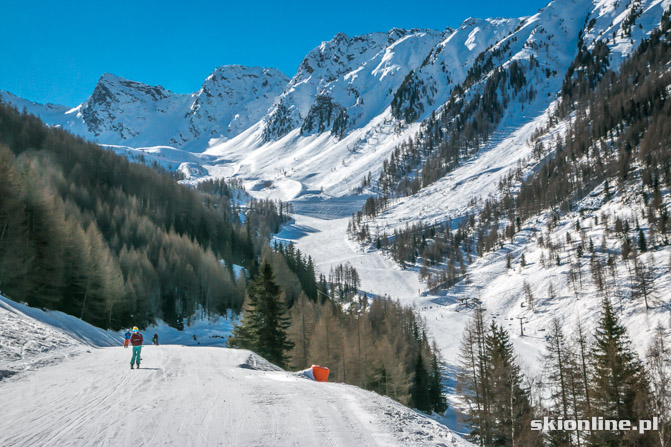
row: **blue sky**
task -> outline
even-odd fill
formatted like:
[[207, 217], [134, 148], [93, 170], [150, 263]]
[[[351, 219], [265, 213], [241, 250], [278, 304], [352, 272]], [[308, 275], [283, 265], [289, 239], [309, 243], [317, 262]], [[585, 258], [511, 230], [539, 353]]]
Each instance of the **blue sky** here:
[[306, 53], [338, 32], [354, 35], [394, 28], [434, 28], [457, 27], [466, 17], [515, 17], [532, 15], [549, 0], [494, 1], [414, 0], [359, 1], [353, 0], [309, 1], [203, 1], [199, 0], [171, 1], [119, 0], [114, 2], [80, 1], [2, 0], [0, 19], [0, 89], [37, 102], [50, 102], [73, 106], [84, 101], [90, 94], [101, 74], [107, 72], [181, 93], [196, 91], [210, 72], [219, 65], [232, 64], [277, 67], [291, 77]]

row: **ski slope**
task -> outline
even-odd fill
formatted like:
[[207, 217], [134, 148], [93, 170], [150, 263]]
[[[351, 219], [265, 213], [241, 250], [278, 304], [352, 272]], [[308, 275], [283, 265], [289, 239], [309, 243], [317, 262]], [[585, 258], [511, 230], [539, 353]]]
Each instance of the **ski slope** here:
[[[439, 423], [388, 398], [348, 385], [315, 382], [298, 373], [286, 372], [248, 351], [209, 346], [151, 345], [143, 347], [141, 370], [129, 370], [131, 351], [120, 346], [122, 338], [119, 334], [96, 328], [74, 317], [58, 312], [46, 312], [17, 303], [0, 296], [0, 394], [3, 403], [0, 424], [0, 446], [197, 446], [308, 446], [312, 445], [347, 446], [361, 444], [375, 446], [444, 446], [465, 447], [471, 445]], [[205, 333], [197, 324], [189, 328], [207, 344]], [[189, 339], [174, 339], [160, 327], [161, 339], [181, 343]], [[151, 336], [153, 328], [145, 332], [145, 343]]]
[[56, 365], [0, 382], [0, 392], [3, 397], [3, 416], [0, 420], [0, 445], [7, 446], [187, 446], [191, 445], [280, 446], [302, 446], [317, 445], [340, 446], [364, 445], [379, 446], [408, 445], [426, 446], [433, 445], [470, 446], [436, 422], [387, 398], [347, 385], [315, 382], [274, 368], [269, 364], [249, 366], [250, 351], [205, 347], [165, 346], [144, 346], [142, 370], [129, 370], [130, 349], [120, 347], [96, 349]]

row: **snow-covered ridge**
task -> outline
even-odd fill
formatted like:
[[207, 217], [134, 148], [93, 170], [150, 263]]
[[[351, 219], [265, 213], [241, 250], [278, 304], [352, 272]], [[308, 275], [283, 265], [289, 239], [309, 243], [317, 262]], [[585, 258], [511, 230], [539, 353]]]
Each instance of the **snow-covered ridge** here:
[[206, 147], [210, 138], [231, 138], [261, 119], [288, 82], [288, 77], [276, 69], [231, 65], [218, 67], [204, 82], [199, 91], [191, 94], [176, 94], [160, 86], [152, 86], [107, 73], [102, 75], [90, 97], [83, 103], [71, 109], [51, 104], [43, 105], [24, 100], [6, 92], [0, 91], [0, 99], [41, 117], [47, 124], [62, 127], [84, 137], [103, 144], [133, 146], [131, 147], [166, 145], [198, 152]]
[[200, 90], [190, 95], [178, 95], [161, 88], [147, 86], [110, 75], [103, 76], [93, 96], [83, 104], [69, 111], [62, 107], [36, 105], [0, 91], [2, 98], [41, 116], [49, 124], [58, 125], [104, 144], [124, 147], [124, 154], [145, 155], [168, 169], [183, 171], [190, 182], [213, 177], [242, 177], [254, 195], [289, 200], [321, 193], [341, 197], [360, 191], [362, 181], [369, 173], [373, 182], [396, 146], [416, 134], [418, 123], [435, 112], [441, 114], [456, 85], [463, 84], [464, 93], [457, 100], [466, 101], [481, 94], [486, 82], [498, 68], [508, 69], [514, 61], [522, 68], [526, 84], [507, 104], [507, 109], [487, 147], [491, 147], [543, 114], [553, 102], [580, 42], [590, 46], [601, 40], [611, 49], [611, 66], [617, 65], [657, 24], [670, 0], [554, 0], [533, 16], [521, 18], [467, 19], [457, 29], [433, 30], [405, 30], [399, 29], [351, 37], [341, 33], [310, 50], [291, 79], [272, 69], [231, 66], [219, 67], [205, 80]]
[[[429, 51], [451, 31], [391, 29], [388, 33], [374, 33], [350, 38], [342, 32], [308, 53], [268, 117], [263, 132], [264, 141], [278, 140], [299, 126], [303, 135], [333, 130], [333, 134], [341, 135], [350, 130], [368, 124], [373, 117], [382, 113], [391, 101], [391, 94], [398, 88], [409, 71], [421, 64]], [[336, 109], [332, 117], [329, 109]]]

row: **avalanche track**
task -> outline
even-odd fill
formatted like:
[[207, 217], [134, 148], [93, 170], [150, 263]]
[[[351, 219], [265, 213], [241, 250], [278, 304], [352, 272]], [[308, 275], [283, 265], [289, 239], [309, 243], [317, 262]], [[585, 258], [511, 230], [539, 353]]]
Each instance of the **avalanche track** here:
[[225, 446], [342, 446], [369, 445], [373, 446], [418, 445], [466, 446], [470, 445], [438, 423], [389, 399], [356, 387], [332, 383], [318, 383], [264, 364], [250, 361], [250, 351], [204, 347], [144, 346], [142, 370], [129, 370], [130, 349], [114, 348], [94, 349], [54, 365], [19, 374], [0, 382], [2, 409], [0, 420], [0, 445], [5, 446]]

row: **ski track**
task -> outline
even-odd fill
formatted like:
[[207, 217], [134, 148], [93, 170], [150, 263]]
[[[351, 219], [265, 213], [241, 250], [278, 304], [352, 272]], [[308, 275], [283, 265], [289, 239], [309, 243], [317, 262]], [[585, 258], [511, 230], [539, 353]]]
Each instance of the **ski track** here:
[[[3, 405], [3, 416], [0, 420], [0, 445], [8, 447], [37, 446], [153, 446], [157, 445], [260, 446], [298, 446], [318, 444], [325, 446], [376, 446], [407, 445], [406, 439], [399, 436], [399, 432], [412, 433], [411, 445], [467, 445], [442, 426], [391, 400], [351, 386], [310, 381], [283, 371], [262, 371], [239, 368], [250, 352], [210, 347], [144, 346], [142, 353], [142, 369], [129, 370], [130, 349], [118, 347], [97, 349], [49, 367], [18, 375], [0, 383]], [[403, 426], [410, 426], [405, 430], [396, 430]]]

